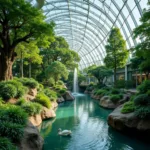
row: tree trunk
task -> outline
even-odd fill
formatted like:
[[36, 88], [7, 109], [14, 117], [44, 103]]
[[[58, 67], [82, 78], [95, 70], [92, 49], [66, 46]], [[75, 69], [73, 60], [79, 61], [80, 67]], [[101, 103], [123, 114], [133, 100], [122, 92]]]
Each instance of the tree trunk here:
[[0, 55], [0, 81], [4, 80], [6, 80], [4, 81], [9, 80], [13, 78], [12, 71], [12, 66], [14, 62], [14, 59], [9, 58], [2, 53]]

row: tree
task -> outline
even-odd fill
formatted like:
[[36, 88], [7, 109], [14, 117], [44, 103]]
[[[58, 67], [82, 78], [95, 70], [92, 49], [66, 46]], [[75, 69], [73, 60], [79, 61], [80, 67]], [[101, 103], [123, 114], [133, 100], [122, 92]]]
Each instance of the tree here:
[[129, 55], [129, 53], [126, 47], [126, 43], [121, 34], [119, 29], [117, 28], [113, 28], [110, 33], [110, 35], [107, 41], [108, 43], [105, 47], [107, 55], [106, 56], [104, 60], [105, 63], [107, 67], [108, 67], [114, 70], [114, 82], [116, 82], [116, 72], [117, 68], [121, 68], [125, 66], [127, 59]]
[[72, 70], [76, 67], [78, 67], [78, 63], [80, 60], [80, 58], [78, 54], [74, 51], [69, 49], [69, 46], [65, 39], [62, 37], [55, 37], [55, 41], [51, 43], [49, 47], [45, 49], [42, 49], [41, 54], [43, 57], [43, 70], [45, 70], [45, 68], [53, 62], [55, 61], [59, 61], [65, 65], [68, 69]]
[[[143, 60], [141, 62], [139, 65], [139, 68], [146, 74], [147, 80], [148, 78], [148, 76], [150, 72], [150, 9], [145, 10], [143, 11], [143, 15], [140, 20], [141, 21], [141, 25], [139, 25], [136, 29], [135, 27], [133, 34], [134, 32], [134, 38], [138, 38], [142, 39], [142, 42], [135, 46], [136, 47], [131, 50], [135, 50], [136, 57]], [[148, 1], [148, 5], [150, 5], [150, 1]]]
[[44, 21], [45, 17], [44, 16], [40, 10], [34, 7], [28, 2], [24, 0], [1, 0], [0, 5], [0, 80], [7, 80], [12, 78], [12, 66], [14, 62], [17, 55], [15, 51], [16, 46], [20, 43], [23, 42], [28, 42], [36, 40], [40, 43], [42, 41], [44, 41], [44, 44], [50, 44], [51, 37], [53, 37], [53, 31], [54, 23], [49, 24]]
[[104, 85], [107, 80], [108, 77], [112, 75], [112, 70], [107, 68], [106, 66], [98, 66], [96, 67], [90, 67], [92, 68], [88, 70], [88, 74], [90, 74], [94, 76], [96, 79], [97, 77], [97, 79], [99, 83], [99, 85]]
[[55, 81], [55, 85], [57, 81], [63, 77], [65, 80], [68, 78], [68, 71], [65, 66], [65, 65], [58, 61], [54, 61], [56, 62], [50, 63], [52, 64], [48, 66], [45, 71], [47, 79], [48, 78], [53, 78]]

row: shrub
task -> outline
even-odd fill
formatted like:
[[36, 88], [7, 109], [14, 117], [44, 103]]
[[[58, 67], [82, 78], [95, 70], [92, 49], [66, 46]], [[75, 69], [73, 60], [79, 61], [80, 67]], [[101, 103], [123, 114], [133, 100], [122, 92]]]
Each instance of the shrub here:
[[149, 89], [150, 91], [150, 80], [146, 80], [140, 85], [139, 85], [137, 89], [139, 90], [139, 93], [143, 94], [147, 92]]
[[18, 106], [14, 106], [14, 105], [7, 106], [8, 108], [9, 109], [5, 108], [5, 105], [3, 105], [3, 107], [0, 111], [0, 120], [3, 121], [10, 121], [8, 122], [19, 124], [26, 125], [28, 117], [27, 113], [22, 109]]
[[127, 80], [129, 81], [125, 81], [125, 88], [129, 89], [127, 88], [133, 88], [135, 86], [133, 81], [131, 80]]
[[113, 103], [117, 103], [120, 99], [120, 96], [118, 95], [112, 95], [111, 94], [110, 99]]
[[120, 80], [116, 81], [116, 85], [115, 83], [116, 88], [125, 88], [125, 80]]
[[117, 89], [113, 88], [111, 92], [111, 94], [119, 94], [120, 93], [119, 89]]
[[129, 101], [124, 104], [122, 109], [121, 110], [122, 113], [127, 113], [134, 112], [135, 108], [134, 101]]
[[58, 91], [60, 92], [58, 93], [62, 94], [66, 93], [66, 89], [64, 88]]
[[120, 99], [124, 98], [123, 97], [123, 94], [119, 94]]
[[0, 137], [0, 150], [16, 150], [16, 148], [11, 142], [8, 138]]
[[56, 84], [59, 85], [64, 85], [63, 81], [59, 80], [59, 82], [58, 80]]
[[106, 95], [104, 94], [108, 91], [100, 89], [98, 91], [97, 89], [96, 95]]
[[5, 100], [7, 100], [11, 98], [14, 98], [17, 94], [17, 90], [15, 86], [6, 82], [1, 82], [0, 85], [0, 97], [1, 97]]
[[48, 88], [44, 89], [44, 94], [50, 98], [50, 100], [55, 101], [57, 98], [57, 93], [54, 91]]
[[24, 125], [16, 124], [17, 123], [8, 122], [0, 121], [0, 136], [4, 137], [3, 136], [8, 138], [12, 140], [13, 142], [17, 142], [21, 140], [20, 139], [23, 137], [24, 129]]
[[28, 87], [31, 88], [38, 88], [39, 85], [37, 81], [31, 78], [20, 78], [19, 80], [23, 85]]
[[20, 106], [24, 104], [25, 102], [26, 104], [26, 100], [24, 98], [20, 98], [16, 103], [16, 105]]
[[39, 84], [38, 91], [42, 91], [44, 88], [45, 87], [41, 84]]
[[134, 98], [134, 104], [137, 106], [143, 106], [150, 105], [150, 96], [147, 95], [149, 94], [141, 94], [139, 95]]
[[39, 93], [36, 97], [34, 101], [42, 105], [43, 106], [48, 107], [46, 108], [50, 108], [51, 107], [51, 103], [49, 98], [43, 93]]
[[42, 110], [42, 106], [38, 103], [34, 102], [35, 103], [31, 102], [27, 102], [25, 103], [21, 106], [23, 110], [24, 109], [26, 112], [27, 113], [31, 116], [33, 115], [40, 114]]
[[135, 112], [135, 113], [139, 118], [144, 119], [146, 118], [150, 119], [150, 106], [139, 106], [141, 107], [136, 107]]

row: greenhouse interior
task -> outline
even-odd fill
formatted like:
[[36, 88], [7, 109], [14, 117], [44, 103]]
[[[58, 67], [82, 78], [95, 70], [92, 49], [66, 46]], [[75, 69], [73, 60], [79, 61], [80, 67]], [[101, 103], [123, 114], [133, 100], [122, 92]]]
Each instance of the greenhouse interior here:
[[0, 0], [0, 150], [150, 150], [150, 0]]

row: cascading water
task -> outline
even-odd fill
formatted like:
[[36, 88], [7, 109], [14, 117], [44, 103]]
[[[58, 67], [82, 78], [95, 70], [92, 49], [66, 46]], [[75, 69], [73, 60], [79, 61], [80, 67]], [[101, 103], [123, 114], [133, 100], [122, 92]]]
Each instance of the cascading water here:
[[73, 89], [73, 93], [76, 94], [79, 92], [78, 89], [78, 80], [77, 69], [75, 67], [74, 72], [74, 76]]

